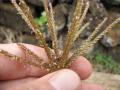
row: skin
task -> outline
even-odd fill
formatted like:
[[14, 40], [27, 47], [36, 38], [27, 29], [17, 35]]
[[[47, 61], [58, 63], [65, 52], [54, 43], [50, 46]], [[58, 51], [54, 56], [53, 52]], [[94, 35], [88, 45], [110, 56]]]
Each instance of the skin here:
[[[10, 61], [8, 57], [1, 55], [0, 56], [0, 90], [102, 90], [104, 89], [100, 86], [95, 84], [90, 84], [82, 82], [80, 81], [86, 79], [91, 75], [92, 71], [92, 67], [88, 60], [85, 58], [81, 56], [77, 57], [77, 58], [72, 64], [69, 69], [64, 69], [56, 71], [52, 73], [47, 74], [47, 72], [46, 71], [30, 65], [26, 65], [20, 62], [16, 61]], [[16, 44], [0, 44], [0, 49], [5, 50], [12, 54], [23, 57], [24, 55], [24, 54], [21, 50]], [[47, 56], [43, 48], [27, 44], [23, 44], [37, 55], [45, 60], [47, 60]]]

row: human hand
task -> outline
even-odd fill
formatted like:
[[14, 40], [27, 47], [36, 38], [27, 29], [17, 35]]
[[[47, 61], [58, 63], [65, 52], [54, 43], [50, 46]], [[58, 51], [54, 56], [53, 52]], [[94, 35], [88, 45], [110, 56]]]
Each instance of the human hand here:
[[[0, 90], [103, 90], [103, 88], [97, 85], [93, 84], [89, 84], [81, 82], [81, 80], [87, 79], [90, 75], [92, 71], [92, 69], [91, 65], [85, 58], [81, 56], [76, 59], [72, 64], [70, 67], [70, 69], [65, 69], [59, 70], [49, 74], [44, 70], [42, 70], [36, 67], [30, 65], [26, 65], [22, 63], [15, 61], [10, 61], [8, 57], [1, 55], [0, 56]], [[10, 52], [12, 54], [19, 56], [24, 56], [23, 53], [19, 47], [15, 44], [0, 44], [0, 49]], [[37, 55], [45, 60], [47, 60], [47, 56], [43, 48], [42, 48], [27, 44], [23, 44]]]

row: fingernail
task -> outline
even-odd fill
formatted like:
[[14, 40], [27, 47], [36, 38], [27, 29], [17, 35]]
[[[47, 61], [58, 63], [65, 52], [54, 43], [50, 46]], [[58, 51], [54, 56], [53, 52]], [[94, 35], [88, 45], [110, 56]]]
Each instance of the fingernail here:
[[68, 69], [59, 71], [49, 79], [49, 82], [55, 90], [76, 90], [76, 89], [80, 84], [80, 79], [76, 73], [71, 70], [66, 70]]

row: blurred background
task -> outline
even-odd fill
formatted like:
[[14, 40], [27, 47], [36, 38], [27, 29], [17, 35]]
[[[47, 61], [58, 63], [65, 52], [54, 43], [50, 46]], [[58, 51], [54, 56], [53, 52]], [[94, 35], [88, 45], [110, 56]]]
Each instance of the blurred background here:
[[[118, 23], [114, 28], [105, 35], [102, 38], [93, 48], [86, 56], [90, 61], [93, 65], [95, 71], [104, 72], [114, 74], [120, 74], [120, 23]], [[11, 3], [10, 0], [0, 0], [0, 43], [16, 43], [16, 42], [33, 44], [34, 45], [38, 45], [38, 41], [34, 35], [34, 34], [27, 25], [18, 14], [16, 10]], [[106, 23], [102, 29], [102, 30], [108, 25], [113, 22], [116, 18], [120, 17], [120, 0], [89, 0], [90, 4], [90, 7], [86, 17], [83, 23], [90, 22], [90, 24], [82, 34], [76, 40], [72, 49], [74, 51], [80, 44], [80, 43], [88, 37], [99, 23], [106, 17], [110, 18], [109, 19]], [[58, 38], [59, 44], [59, 46], [62, 50], [65, 37], [65, 36], [68, 30], [68, 27], [70, 23], [73, 11], [74, 8], [76, 4], [76, 0], [48, 0], [52, 3], [54, 12], [55, 14], [54, 19], [55, 17], [56, 30]], [[47, 22], [46, 16], [44, 10], [43, 4], [43, 0], [25, 0], [28, 5], [30, 8], [34, 17], [36, 23], [42, 26], [41, 29], [46, 39], [46, 41], [51, 47], [51, 41], [47, 31], [46, 21]], [[119, 89], [106, 89], [109, 90], [120, 90], [120, 83], [118, 84]]]

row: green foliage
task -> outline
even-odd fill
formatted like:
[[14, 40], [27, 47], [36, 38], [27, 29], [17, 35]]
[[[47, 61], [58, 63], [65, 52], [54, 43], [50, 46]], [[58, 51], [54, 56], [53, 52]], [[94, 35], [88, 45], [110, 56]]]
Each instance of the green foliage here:
[[36, 18], [35, 17], [35, 22], [39, 25], [43, 27], [41, 30], [42, 33], [45, 33], [46, 36], [48, 33], [48, 31], [45, 27], [44, 29], [44, 25], [47, 23], [47, 19], [46, 12], [44, 10], [41, 14], [41, 16], [40, 16]]
[[120, 74], [120, 64], [117, 63], [112, 57], [113, 56], [108, 55], [98, 52], [97, 52], [95, 53], [93, 54], [95, 55], [91, 54], [87, 55], [87, 56], [93, 64], [93, 65], [96, 69], [98, 71], [102, 71], [116, 74]]
[[38, 23], [40, 25], [44, 25], [47, 21], [47, 19], [45, 11], [44, 10], [41, 14], [41, 16], [39, 16], [39, 17], [35, 19], [36, 23]]

